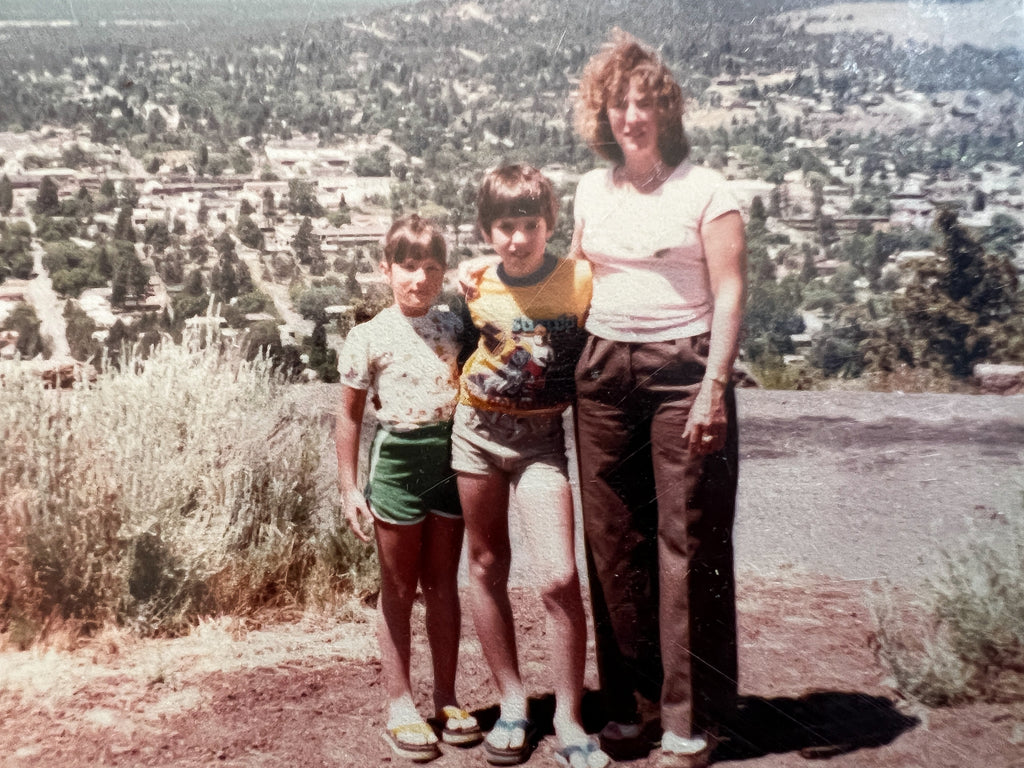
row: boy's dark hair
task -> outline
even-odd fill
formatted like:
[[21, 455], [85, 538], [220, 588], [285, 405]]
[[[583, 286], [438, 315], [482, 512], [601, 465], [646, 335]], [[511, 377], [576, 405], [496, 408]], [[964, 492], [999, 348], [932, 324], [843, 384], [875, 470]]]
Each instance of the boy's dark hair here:
[[554, 229], [558, 208], [558, 204], [551, 182], [537, 169], [529, 165], [511, 164], [490, 170], [483, 179], [477, 197], [477, 224], [482, 234], [489, 235], [495, 220], [506, 217], [539, 216], [544, 218], [549, 231]]
[[393, 222], [385, 237], [384, 256], [387, 265], [402, 264], [407, 260], [429, 258], [439, 263], [443, 267], [447, 267], [447, 245], [441, 232], [435, 224], [417, 214], [413, 213], [401, 217]]

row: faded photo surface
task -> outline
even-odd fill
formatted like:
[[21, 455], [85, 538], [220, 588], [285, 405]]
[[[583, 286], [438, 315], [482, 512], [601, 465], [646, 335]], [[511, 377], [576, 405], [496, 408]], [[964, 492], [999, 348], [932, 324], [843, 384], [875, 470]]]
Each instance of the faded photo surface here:
[[5, 0], [0, 9], [0, 669], [2, 766], [529, 764], [783, 768], [825, 758], [842, 767], [1020, 768], [1024, 741], [1024, 9], [1019, 0], [820, 2], [813, 0], [137, 0]]

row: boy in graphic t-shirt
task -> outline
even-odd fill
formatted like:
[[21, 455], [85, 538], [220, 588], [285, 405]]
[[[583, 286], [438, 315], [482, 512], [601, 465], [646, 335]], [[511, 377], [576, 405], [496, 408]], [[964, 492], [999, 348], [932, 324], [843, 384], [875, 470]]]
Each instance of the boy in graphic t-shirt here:
[[518, 665], [513, 620], [507, 590], [511, 555], [508, 528], [509, 499], [514, 495], [540, 595], [548, 614], [556, 698], [554, 721], [558, 757], [565, 765], [603, 768], [611, 762], [582, 728], [581, 713], [586, 631], [574, 550], [572, 500], [568, 480], [562, 413], [574, 400], [574, 368], [584, 341], [583, 327], [591, 295], [590, 269], [585, 261], [559, 259], [545, 252], [558, 206], [550, 182], [534, 168], [512, 164], [487, 173], [478, 195], [478, 226], [501, 259], [499, 264], [487, 267], [476, 281], [467, 304], [472, 323], [481, 335], [475, 350], [464, 366], [453, 428], [452, 467], [457, 472], [469, 546], [471, 603], [477, 632], [500, 693], [500, 717], [484, 742], [485, 758], [493, 764], [510, 765], [526, 760], [532, 746], [525, 691]]

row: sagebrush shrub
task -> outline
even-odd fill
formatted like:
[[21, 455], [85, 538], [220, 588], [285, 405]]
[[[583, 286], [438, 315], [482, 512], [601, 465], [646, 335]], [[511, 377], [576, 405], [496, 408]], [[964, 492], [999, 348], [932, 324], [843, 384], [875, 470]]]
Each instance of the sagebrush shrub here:
[[1024, 522], [1016, 520], [998, 540], [975, 538], [956, 552], [943, 552], [939, 574], [926, 582], [918, 598], [910, 602], [890, 590], [878, 594], [873, 602], [878, 654], [891, 671], [897, 689], [908, 698], [933, 706], [958, 704], [970, 701], [1024, 701]]
[[155, 348], [144, 361], [128, 352], [117, 369], [108, 366], [94, 383], [66, 391], [44, 390], [39, 380], [13, 364], [0, 367], [0, 574], [0, 630], [13, 622], [41, 629], [55, 619], [89, 630], [112, 620], [149, 634], [182, 632], [204, 614], [247, 612], [266, 605], [300, 605], [328, 600], [337, 588], [372, 588], [371, 554], [336, 526], [333, 481], [329, 435], [319, 415], [297, 407], [302, 388], [282, 384], [264, 357], [248, 362], [216, 345], [165, 345]]

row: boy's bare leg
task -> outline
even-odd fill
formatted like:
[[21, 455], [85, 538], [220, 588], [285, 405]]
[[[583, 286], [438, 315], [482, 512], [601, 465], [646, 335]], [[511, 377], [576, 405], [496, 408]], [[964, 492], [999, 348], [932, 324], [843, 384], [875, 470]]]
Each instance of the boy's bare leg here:
[[[471, 608], [477, 633], [501, 697], [501, 719], [512, 721], [526, 718], [526, 695], [519, 671], [513, 615], [508, 593], [508, 581], [511, 562], [511, 553], [508, 530], [509, 479], [505, 473], [495, 470], [488, 474], [458, 473], [458, 484], [467, 533]], [[504, 734], [490, 733], [487, 741], [497, 748], [517, 748], [523, 744], [527, 734], [518, 728]]]
[[435, 713], [439, 713], [444, 706], [457, 704], [455, 685], [461, 629], [461, 613], [457, 584], [459, 559], [463, 541], [464, 525], [462, 519], [430, 514], [424, 522], [422, 541], [420, 573], [426, 611], [426, 630], [431, 652], [434, 680], [433, 702]]
[[556, 688], [555, 733], [563, 746], [587, 742], [587, 736], [582, 725], [582, 699], [586, 646], [586, 623], [575, 557], [573, 509], [570, 487], [567, 478], [549, 465], [535, 464], [527, 467], [519, 477], [515, 487], [515, 505], [529, 549], [538, 588], [548, 615], [551, 647], [550, 657]]
[[[411, 631], [411, 613], [419, 577], [422, 523], [414, 525], [396, 525], [376, 520], [374, 525], [381, 571], [381, 589], [379, 603], [378, 638], [388, 700], [388, 728], [423, 720], [416, 709], [411, 690], [410, 677]], [[424, 744], [431, 740], [425, 736], [420, 736]]]

